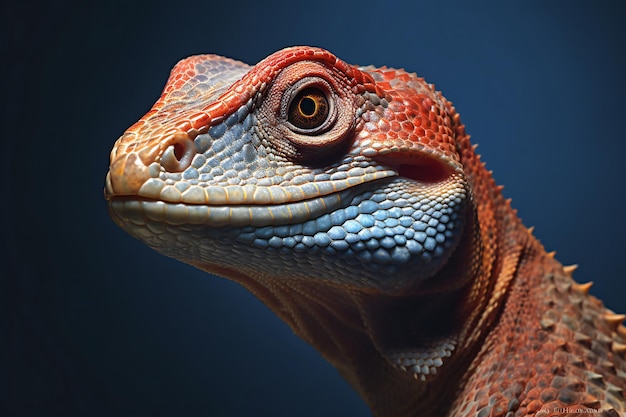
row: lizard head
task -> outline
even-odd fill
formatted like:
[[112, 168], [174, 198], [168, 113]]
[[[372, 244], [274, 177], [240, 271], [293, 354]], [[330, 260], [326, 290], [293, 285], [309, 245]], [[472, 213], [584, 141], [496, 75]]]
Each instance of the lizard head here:
[[357, 352], [375, 376], [372, 358], [383, 356], [387, 362], [378, 372], [385, 373], [389, 363], [420, 381], [432, 377], [460, 338], [459, 317], [469, 315], [460, 293], [475, 301], [483, 294], [470, 282], [479, 269], [480, 247], [473, 196], [462, 158], [472, 149], [458, 139], [468, 140], [457, 114], [449, 103], [425, 80], [399, 69], [350, 66], [325, 50], [298, 46], [275, 53], [253, 67], [237, 61], [211, 55], [194, 56], [177, 63], [159, 100], [150, 111], [120, 137], [112, 151], [105, 189], [111, 215], [119, 226], [161, 253], [243, 284], [332, 361], [361, 393], [392, 388], [371, 388], [379, 383], [374, 376], [366, 383], [361, 371], [354, 370]]
[[443, 100], [430, 84], [401, 70], [350, 67], [325, 50], [309, 48], [290, 48], [274, 54], [253, 67], [225, 58], [207, 55], [184, 59], [173, 70], [163, 94], [150, 112], [125, 132], [113, 148], [105, 191], [113, 218], [121, 227], [162, 253], [220, 274], [231, 269], [250, 276], [265, 274], [286, 279], [302, 278], [329, 281], [355, 288], [393, 293], [443, 286], [432, 277], [443, 268], [461, 242], [471, 196], [457, 154], [452, 119]]

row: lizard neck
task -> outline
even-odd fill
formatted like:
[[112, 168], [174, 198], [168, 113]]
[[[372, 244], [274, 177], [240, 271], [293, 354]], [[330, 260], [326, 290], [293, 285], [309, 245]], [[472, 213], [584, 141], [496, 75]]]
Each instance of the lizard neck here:
[[[387, 297], [359, 292], [349, 292], [329, 284], [298, 280], [280, 282], [271, 278], [261, 279], [257, 278], [242, 283], [288, 324], [297, 335], [312, 345], [327, 359], [354, 388], [369, 406], [374, 416], [413, 416], [416, 410], [433, 413], [447, 401], [433, 401], [433, 398], [444, 398], [455, 391], [443, 374], [434, 382], [417, 381], [411, 374], [394, 367], [382, 350], [391, 340], [401, 343], [402, 335], [406, 336], [407, 322], [398, 318], [415, 318], [415, 325], [423, 314], [444, 316], [447, 309], [460, 295], [441, 297], [435, 301], [431, 296], [428, 304], [412, 297]], [[442, 320], [430, 325], [442, 324]]]
[[[268, 276], [256, 276], [252, 278], [236, 272], [202, 264], [196, 266], [212, 273], [227, 277], [243, 285], [292, 328], [295, 333], [318, 350], [354, 388], [369, 406], [374, 416], [410, 417], [419, 410], [420, 415], [443, 415], [452, 402], [473, 357], [479, 349], [495, 312], [488, 318], [471, 312], [484, 310], [476, 306], [487, 304], [485, 292], [494, 288], [479, 279], [469, 280], [466, 285], [451, 291], [418, 295], [387, 295], [342, 287], [326, 280], [278, 279]], [[393, 362], [393, 353], [423, 352], [425, 342], [449, 340], [457, 346], [451, 356], [444, 359], [444, 365], [437, 369], [437, 373], [422, 381]]]

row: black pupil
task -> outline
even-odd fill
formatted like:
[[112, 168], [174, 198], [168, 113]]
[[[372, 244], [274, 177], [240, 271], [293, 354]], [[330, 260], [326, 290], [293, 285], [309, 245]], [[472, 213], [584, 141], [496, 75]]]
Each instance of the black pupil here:
[[299, 103], [302, 114], [306, 116], [311, 116], [315, 114], [316, 106], [315, 100], [309, 97], [303, 97]]
[[299, 129], [312, 130], [324, 125], [329, 116], [330, 105], [328, 97], [323, 90], [316, 87], [310, 87], [301, 91], [294, 97], [289, 105], [288, 112], [288, 121], [295, 127]]

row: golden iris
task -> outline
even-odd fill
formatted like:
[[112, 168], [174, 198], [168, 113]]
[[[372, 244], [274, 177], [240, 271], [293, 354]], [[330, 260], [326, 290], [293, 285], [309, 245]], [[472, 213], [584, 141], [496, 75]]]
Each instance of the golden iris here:
[[327, 119], [329, 112], [329, 103], [325, 94], [318, 88], [306, 88], [298, 93], [291, 102], [288, 113], [288, 121], [297, 128], [310, 130], [321, 126]]

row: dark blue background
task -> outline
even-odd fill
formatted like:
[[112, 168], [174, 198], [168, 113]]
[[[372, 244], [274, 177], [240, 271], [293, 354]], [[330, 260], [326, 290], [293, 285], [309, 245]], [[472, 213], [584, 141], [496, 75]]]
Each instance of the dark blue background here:
[[403, 67], [428, 78], [454, 102], [484, 159], [527, 224], [536, 226], [536, 236], [565, 263], [580, 263], [576, 279], [596, 281], [592, 291], [616, 311], [625, 312], [624, 150], [626, 34], [623, 1], [524, 1], [485, 5], [445, 2], [395, 1], [327, 2], [226, 1], [222, 3], [109, 1], [108, 5], [60, 0], [49, 4], [9, 2], [2, 6], [2, 145], [0, 164], [3, 245], [0, 317], [0, 416], [71, 415], [94, 416], [368, 416], [365, 405], [330, 366], [253, 297], [233, 283], [207, 275], [155, 253], [117, 228], [108, 218], [102, 192], [111, 147], [118, 136], [147, 111], [159, 95], [172, 65], [187, 55], [211, 52], [254, 63], [283, 46], [302, 44], [326, 47], [347, 62]]

